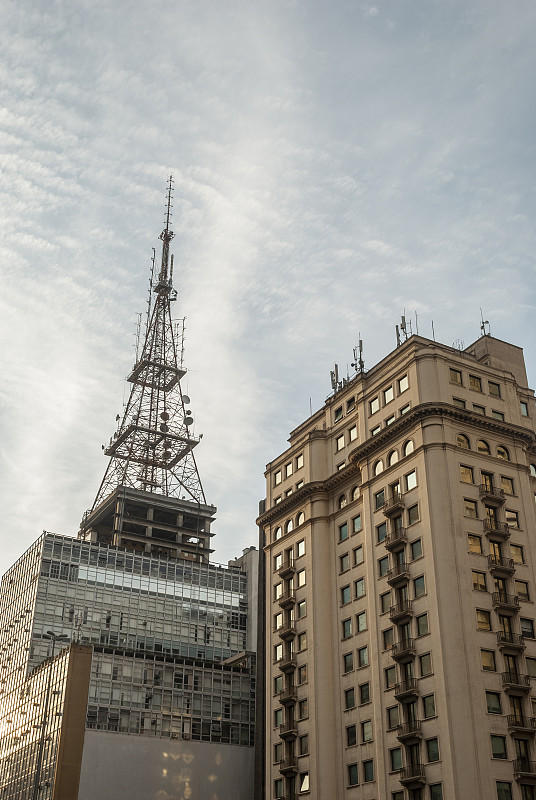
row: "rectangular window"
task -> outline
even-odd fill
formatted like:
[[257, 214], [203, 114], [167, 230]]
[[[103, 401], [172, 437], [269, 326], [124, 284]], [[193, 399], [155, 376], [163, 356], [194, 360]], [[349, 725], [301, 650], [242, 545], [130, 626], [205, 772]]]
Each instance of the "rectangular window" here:
[[462, 372], [459, 370], [453, 368], [449, 368], [449, 374], [450, 382], [459, 385], [463, 385], [462, 376]]
[[337, 422], [343, 418], [343, 408], [344, 407], [340, 406], [334, 410], [334, 422]]
[[367, 625], [366, 610], [365, 610], [356, 615], [357, 631], [358, 633], [367, 630]]
[[363, 766], [364, 782], [369, 782], [374, 780], [374, 771], [373, 762], [372, 758], [367, 760], [363, 761]]
[[409, 491], [417, 486], [417, 481], [416, 472], [417, 471], [413, 470], [405, 476], [406, 491]]
[[296, 487], [297, 490], [303, 487], [304, 483], [303, 479], [301, 479], [301, 480], [297, 482]]
[[346, 727], [346, 745], [349, 747], [357, 745], [357, 729], [355, 724]]
[[493, 714], [502, 714], [501, 703], [501, 697], [500, 693], [491, 691], [486, 691], [486, 697], [487, 709], [488, 713]]
[[355, 397], [352, 397], [347, 400], [346, 405], [346, 413], [348, 413], [352, 411], [355, 407]]
[[374, 506], [375, 510], [382, 509], [385, 504], [385, 490], [383, 489], [374, 494]]
[[347, 619], [342, 621], [341, 625], [342, 629], [342, 639], [349, 639], [352, 635], [352, 622], [351, 617]]
[[307, 665], [300, 665], [297, 670], [297, 685], [301, 685], [307, 683]]
[[390, 627], [382, 631], [383, 649], [386, 650], [390, 649], [393, 645], [394, 641], [394, 631], [393, 627]]
[[388, 404], [390, 402], [394, 399], [394, 391], [393, 386], [391, 386], [386, 389], [385, 389], [383, 393], [384, 397], [384, 404]]
[[396, 683], [396, 668], [394, 665], [389, 667], [385, 668], [384, 672], [385, 680], [385, 688], [389, 689], [394, 687]]
[[422, 557], [422, 540], [419, 538], [410, 544], [410, 550], [411, 560], [414, 561], [421, 557]]
[[283, 687], [283, 675], [279, 675], [274, 678], [274, 694], [278, 694], [282, 691]]
[[373, 736], [372, 735], [372, 721], [368, 720], [361, 723], [361, 742], [366, 743], [372, 741]]
[[473, 590], [485, 592], [487, 590], [486, 583], [486, 574], [472, 569], [472, 574]]
[[425, 580], [424, 575], [418, 577], [413, 580], [413, 584], [414, 598], [417, 599], [422, 596], [426, 593], [425, 586]]
[[533, 639], [535, 638], [534, 633], [534, 622], [532, 619], [524, 618], [520, 618], [521, 633], [524, 638], [528, 638]]
[[511, 783], [502, 781], [496, 781], [497, 795], [497, 800], [512, 800]]
[[274, 631], [276, 631], [282, 626], [283, 622], [283, 616], [282, 612], [280, 612], [274, 615]]
[[351, 596], [350, 585], [345, 585], [347, 586], [341, 587], [341, 604], [345, 604], [350, 602], [351, 598]]
[[369, 405], [370, 409], [370, 413], [371, 415], [379, 411], [380, 407], [380, 404], [379, 397], [376, 397], [371, 400]]
[[452, 398], [453, 404], [454, 406], [458, 408], [465, 409], [466, 407], [466, 402], [462, 399], [454, 397]]
[[381, 426], [379, 424], [370, 429], [370, 433], [371, 437], [375, 436], [379, 434], [381, 430]]
[[424, 677], [432, 674], [432, 666], [431, 653], [425, 653], [419, 657], [420, 677]]
[[357, 426], [355, 425], [348, 430], [349, 437], [349, 441], [351, 442], [356, 440], [357, 438]]
[[510, 544], [510, 554], [513, 560], [517, 564], [521, 564], [525, 563], [524, 560], [524, 553], [523, 546], [518, 545]]
[[303, 467], [304, 463], [304, 459], [303, 454], [299, 454], [296, 458], [296, 469], [299, 469]]
[[480, 536], [472, 534], [468, 534], [468, 548], [469, 552], [478, 554], [482, 554], [482, 541]]
[[469, 388], [475, 391], [482, 392], [482, 385], [481, 380], [478, 376], [470, 375], [469, 376]]
[[517, 511], [506, 509], [505, 511], [506, 523], [511, 527], [515, 528], [519, 528], [519, 516]]
[[406, 391], [409, 387], [409, 382], [407, 374], [401, 377], [398, 381], [398, 390], [399, 394], [400, 394]]
[[524, 401], [520, 401], [520, 406], [521, 416], [525, 417], [529, 417], [529, 412], [528, 403]]
[[300, 587], [304, 586], [306, 583], [306, 573], [305, 569], [301, 570], [296, 573], [297, 586]]
[[300, 756], [306, 755], [309, 753], [309, 749], [308, 734], [300, 735], [298, 741], [299, 748], [298, 746], [298, 751]]
[[274, 781], [274, 796], [277, 800], [278, 799], [283, 797], [283, 778], [279, 778]]
[[500, 384], [494, 382], [488, 381], [488, 391], [490, 396], [496, 398], [500, 398], [501, 396]]
[[274, 474], [274, 485], [279, 485], [282, 481], [282, 472], [283, 471], [279, 470]]
[[387, 722], [387, 726], [389, 730], [396, 728], [399, 724], [399, 709], [398, 705], [390, 707], [386, 708]]
[[528, 583], [524, 581], [516, 580], [515, 583], [515, 592], [518, 596], [520, 600], [525, 601], [530, 601]]
[[427, 757], [428, 762], [434, 762], [439, 760], [439, 750], [438, 739], [435, 737], [426, 741]]
[[357, 516], [353, 518], [352, 523], [353, 528], [353, 532], [356, 533], [360, 532], [362, 529], [361, 513], [357, 515]]
[[464, 498], [464, 516], [466, 517], [475, 519], [478, 518], [477, 503], [476, 501], [466, 498]]
[[274, 646], [274, 661], [277, 661], [276, 662], [281, 660], [283, 656], [283, 645], [280, 643]]
[[339, 541], [343, 541], [347, 539], [348, 537], [348, 525], [346, 522], [339, 526]]
[[289, 462], [289, 463], [285, 465], [285, 476], [288, 477], [293, 474], [293, 466], [292, 462]]
[[496, 671], [495, 652], [493, 651], [481, 649], [481, 655], [482, 669], [486, 671]]
[[406, 414], [410, 411], [411, 407], [410, 403], [409, 403], [400, 408], [399, 415], [402, 416]]
[[472, 484], [474, 483], [474, 479], [473, 470], [470, 466], [460, 465], [460, 480], [465, 483]]
[[435, 716], [435, 694], [431, 694], [423, 697], [423, 715], [425, 719], [427, 719]]
[[301, 772], [299, 776], [298, 787], [300, 793], [308, 792], [310, 788], [309, 773], [308, 771], [304, 772]]
[[307, 632], [303, 632], [297, 635], [297, 651], [300, 652], [306, 649], [307, 649]]
[[390, 758], [390, 767], [393, 772], [402, 770], [402, 756], [401, 747], [391, 749], [389, 752]]
[[339, 559], [340, 565], [340, 572], [342, 573], [346, 571], [350, 568], [349, 559], [349, 555], [350, 554], [346, 553], [342, 555], [341, 555]]
[[343, 655], [343, 671], [345, 674], [349, 672], [353, 671], [354, 666], [353, 657], [353, 652], [351, 652]]
[[530, 677], [536, 677], [536, 659], [534, 658], [527, 657], [526, 659], [526, 663], [527, 673]]
[[304, 618], [306, 615], [306, 600], [304, 599], [297, 603], [297, 618], [300, 619]]
[[363, 667], [368, 666], [369, 661], [368, 658], [368, 647], [364, 646], [357, 650], [358, 662], [358, 667]]
[[507, 759], [506, 742], [506, 738], [503, 736], [495, 735], [491, 735], [492, 758], [501, 759]]
[[359, 782], [358, 777], [358, 763], [354, 763], [347, 766], [348, 778], [348, 786], [357, 786]]
[[278, 597], [281, 597], [283, 590], [283, 586], [281, 582], [277, 582], [279, 583], [274, 584], [274, 599], [276, 600], [280, 598]]
[[416, 617], [417, 633], [418, 636], [422, 636], [429, 633], [428, 615], [425, 613]]
[[367, 682], [360, 685], [359, 688], [360, 701], [360, 705], [366, 704], [370, 702], [370, 684]]
[[381, 594], [379, 600], [380, 598], [380, 605], [381, 613], [386, 613], [390, 610], [391, 602], [391, 592], [386, 592]]
[[411, 525], [415, 523], [419, 520], [419, 516], [418, 503], [408, 508], [408, 525]]
[[386, 418], [384, 423], [385, 425], [385, 427], [387, 427], [391, 425], [396, 421], [396, 417], [395, 414], [393, 414]]
[[358, 599], [365, 595], [365, 578], [361, 578], [354, 581], [355, 598]]
[[283, 712], [281, 708], [279, 708], [274, 710], [274, 726], [276, 727], [280, 727], [283, 721]]
[[496, 410], [492, 410], [491, 413], [492, 418], [493, 418], [500, 421], [504, 421], [505, 417], [504, 418], [504, 413]]
[[345, 707], [346, 710], [351, 709], [355, 707], [355, 691], [353, 687], [344, 691]]
[[345, 439], [344, 434], [339, 436], [336, 439], [336, 450], [339, 451], [345, 448]]
[[491, 631], [491, 619], [489, 611], [477, 609], [476, 611], [477, 623], [477, 630]]
[[304, 539], [297, 541], [296, 548], [296, 556], [299, 557], [305, 555], [305, 541]]
[[283, 756], [283, 747], [282, 742], [279, 742], [274, 745], [274, 763], [277, 763], [281, 761]]
[[387, 535], [387, 525], [385, 521], [376, 527], [376, 534], [377, 542], [380, 543], [384, 541]]
[[363, 558], [363, 547], [364, 546], [360, 545], [359, 546], [353, 549], [353, 560], [354, 566], [356, 566], [362, 564], [364, 559]]
[[298, 702], [297, 711], [298, 715], [298, 719], [301, 720], [308, 718], [308, 699], [303, 699]]
[[379, 577], [383, 577], [383, 576], [387, 575], [388, 569], [389, 569], [388, 558], [387, 556], [378, 559], [378, 573]]
[[473, 412], [480, 415], [485, 415], [485, 407], [481, 406], [482, 405], [473, 404]]

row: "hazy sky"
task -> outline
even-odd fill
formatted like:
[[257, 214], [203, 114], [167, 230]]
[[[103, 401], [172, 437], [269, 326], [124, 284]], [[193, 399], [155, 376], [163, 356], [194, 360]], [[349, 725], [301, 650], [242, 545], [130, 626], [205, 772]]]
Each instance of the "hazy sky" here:
[[134, 353], [137, 313], [145, 309], [151, 253], [163, 224], [166, 177], [174, 173], [175, 282], [180, 294], [174, 312], [187, 318], [185, 383], [202, 441], [196, 452], [207, 499], [219, 507], [215, 559], [224, 562], [258, 541], [255, 520], [264, 490], [264, 465], [285, 448], [289, 431], [323, 403], [330, 390], [329, 372], [336, 360], [344, 374], [361, 331], [366, 365], [371, 366], [395, 346], [395, 326], [402, 312], [418, 322], [420, 333], [446, 342], [463, 341], [466, 346], [478, 337], [481, 307], [494, 335], [525, 347], [531, 384], [536, 381], [535, 296], [536, 5], [533, 0], [381, 0], [374, 4], [357, 0], [42, 0], [0, 0], [1, 161], [0, 420], [1, 573], [44, 529], [74, 535], [83, 512], [91, 506], [107, 463], [100, 449], [114, 431]]

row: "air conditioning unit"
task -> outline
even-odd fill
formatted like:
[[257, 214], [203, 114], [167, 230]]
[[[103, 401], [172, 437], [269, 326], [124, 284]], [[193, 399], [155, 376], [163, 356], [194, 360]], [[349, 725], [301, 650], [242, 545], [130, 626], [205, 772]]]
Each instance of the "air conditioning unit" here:
[[171, 734], [171, 738], [173, 739], [177, 739], [179, 738], [179, 734], [176, 732], [172, 732]]
[[183, 732], [182, 737], [185, 740], [189, 740], [190, 738], [190, 734], [188, 733], [184, 733]]

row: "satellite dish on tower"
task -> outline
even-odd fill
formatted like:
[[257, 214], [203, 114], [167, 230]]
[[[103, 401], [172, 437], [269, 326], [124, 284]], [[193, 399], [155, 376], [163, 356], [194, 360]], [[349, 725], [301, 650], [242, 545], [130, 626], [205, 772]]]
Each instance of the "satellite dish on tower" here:
[[194, 423], [192, 422], [194, 421], [192, 417], [188, 416], [186, 417], [185, 418], [185, 425], [187, 426], [189, 426]]
[[189, 405], [191, 401], [188, 395], [183, 395], [183, 400], [184, 404]]
[[160, 418], [165, 422], [169, 419], [169, 415], [167, 412], [163, 412], [160, 414]]

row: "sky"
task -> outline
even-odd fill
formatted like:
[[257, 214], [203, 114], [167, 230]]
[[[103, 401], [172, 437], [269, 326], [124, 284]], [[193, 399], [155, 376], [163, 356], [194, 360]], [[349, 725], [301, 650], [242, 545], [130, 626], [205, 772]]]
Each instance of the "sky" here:
[[107, 463], [100, 446], [109, 440], [126, 396], [125, 378], [134, 362], [137, 318], [146, 306], [151, 254], [163, 225], [167, 176], [174, 176], [175, 314], [186, 319], [184, 387], [192, 401], [196, 435], [204, 435], [195, 452], [208, 502], [218, 506], [214, 560], [224, 563], [257, 542], [258, 501], [265, 496], [264, 468], [286, 446], [289, 432], [326, 401], [334, 362], [351, 375], [352, 349], [362, 338], [366, 368], [396, 347], [395, 326], [404, 312], [421, 334], [444, 342], [468, 345], [480, 335], [480, 308], [494, 336], [524, 346], [530, 383], [536, 383], [535, 304], [536, 6], [532, 0], [329, 0], [16, 0], [0, 0], [0, 508], [1, 573], [45, 530], [76, 536], [82, 513], [92, 505]]

